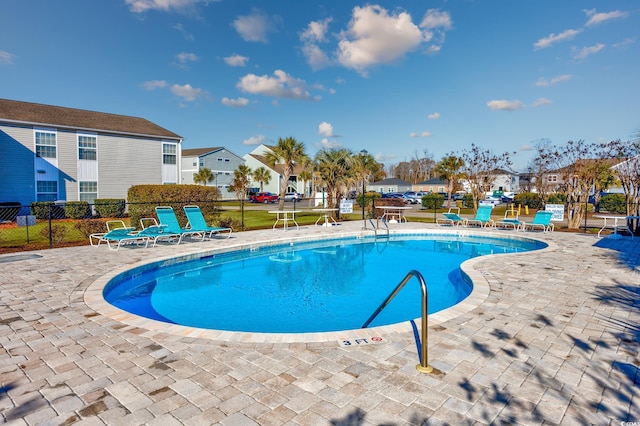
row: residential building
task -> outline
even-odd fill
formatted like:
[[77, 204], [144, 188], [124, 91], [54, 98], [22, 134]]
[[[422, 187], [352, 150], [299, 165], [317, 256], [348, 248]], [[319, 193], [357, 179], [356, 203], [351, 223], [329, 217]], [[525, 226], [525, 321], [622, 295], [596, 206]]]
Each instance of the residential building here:
[[[269, 183], [263, 183], [263, 191], [270, 192], [277, 194], [281, 194], [281, 179], [284, 169], [284, 165], [280, 164], [270, 165], [266, 158], [267, 153], [272, 152], [275, 147], [262, 144], [249, 153], [243, 156], [246, 165], [253, 171], [260, 167], [264, 167], [268, 171], [271, 176]], [[292, 173], [289, 178], [285, 192], [297, 192], [302, 194], [307, 197], [312, 195], [311, 182], [306, 182], [299, 177], [303, 169], [300, 165], [296, 165]], [[257, 188], [261, 187], [259, 182], [253, 181], [251, 186]]]
[[416, 191], [425, 192], [439, 193], [443, 193], [448, 191], [448, 181], [438, 178], [432, 178], [425, 181], [417, 183], [412, 185], [412, 190]]
[[209, 148], [204, 148], [186, 149], [182, 150], [182, 169], [181, 184], [194, 184], [194, 174], [198, 173], [200, 169], [206, 168], [212, 171], [214, 177], [212, 181], [206, 185], [217, 187], [221, 194], [222, 198], [235, 198], [235, 192], [229, 190], [231, 184], [234, 178], [234, 172], [240, 165], [245, 163], [243, 158], [223, 147], [213, 147]]
[[367, 184], [367, 191], [373, 191], [381, 193], [404, 192], [411, 190], [412, 186], [410, 182], [397, 178], [388, 178], [383, 180], [370, 183]]
[[180, 148], [182, 137], [143, 118], [4, 99], [0, 99], [0, 202], [19, 202], [25, 206], [34, 201], [86, 201], [91, 203], [97, 198], [126, 198], [129, 187], [139, 184], [178, 184], [180, 175]]

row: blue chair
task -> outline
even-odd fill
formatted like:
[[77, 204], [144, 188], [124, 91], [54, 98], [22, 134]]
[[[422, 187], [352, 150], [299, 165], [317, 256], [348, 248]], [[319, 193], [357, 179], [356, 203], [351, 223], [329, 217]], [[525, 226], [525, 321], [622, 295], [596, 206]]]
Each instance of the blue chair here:
[[[436, 218], [436, 224], [444, 225], [457, 226], [455, 225], [461, 226], [466, 224], [466, 219], [461, 217], [459, 214], [460, 213], [460, 209], [456, 207], [451, 207], [447, 213], [442, 213], [446, 218]], [[455, 208], [458, 212], [452, 212]]]
[[534, 217], [533, 221], [529, 223], [524, 223], [522, 230], [534, 230], [538, 228], [544, 232], [553, 231], [554, 229], [554, 225], [551, 221], [553, 213], [549, 211], [538, 211]]
[[492, 206], [488, 205], [479, 205], [478, 209], [474, 218], [466, 220], [466, 225], [478, 225], [481, 227], [494, 227], [494, 222], [491, 218]]
[[199, 206], [195, 205], [183, 206], [183, 208], [185, 213], [188, 220], [188, 229], [196, 231], [204, 232], [210, 239], [214, 234], [218, 234], [222, 232], [228, 232], [227, 238], [229, 238], [232, 232], [232, 228], [220, 227], [214, 227], [208, 226], [205, 219]]
[[109, 249], [117, 251], [121, 245], [134, 242], [138, 244], [145, 242], [145, 248], [148, 247], [149, 239], [147, 236], [142, 236], [134, 233], [135, 229], [134, 227], [127, 227], [124, 222], [120, 220], [106, 222], [107, 233], [101, 233], [91, 234], [89, 237], [91, 246], [99, 246], [103, 243], [107, 244]]
[[517, 212], [514, 217], [507, 217], [511, 211], [507, 210], [505, 213], [505, 217], [494, 222], [494, 227], [502, 227], [506, 228], [511, 227], [515, 230], [523, 229], [524, 222], [520, 221]]
[[163, 228], [164, 232], [179, 235], [178, 240], [178, 244], [180, 244], [185, 236], [199, 236], [202, 241], [206, 235], [204, 231], [200, 231], [192, 229], [183, 228], [181, 227], [172, 207], [168, 206], [159, 206], [155, 208], [156, 214], [160, 223], [159, 226]]

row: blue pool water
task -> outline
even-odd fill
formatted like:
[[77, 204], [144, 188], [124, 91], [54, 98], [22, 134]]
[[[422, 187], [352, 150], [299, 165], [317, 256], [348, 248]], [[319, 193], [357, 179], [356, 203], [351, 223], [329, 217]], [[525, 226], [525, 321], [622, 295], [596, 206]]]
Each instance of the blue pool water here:
[[[405, 235], [376, 240], [352, 238], [262, 247], [206, 256], [189, 260], [147, 265], [117, 276], [105, 287], [104, 296], [109, 303], [135, 314], [162, 321], [200, 328], [235, 331], [289, 333], [335, 331], [359, 328], [409, 271], [415, 269], [423, 275], [427, 284], [429, 297], [429, 314], [457, 304], [471, 293], [471, 285], [463, 278], [459, 267], [462, 262], [472, 257], [488, 254], [521, 252], [543, 248], [546, 244], [535, 241], [474, 237]], [[417, 279], [412, 279], [370, 326], [392, 324], [420, 317], [421, 312], [421, 294]]]

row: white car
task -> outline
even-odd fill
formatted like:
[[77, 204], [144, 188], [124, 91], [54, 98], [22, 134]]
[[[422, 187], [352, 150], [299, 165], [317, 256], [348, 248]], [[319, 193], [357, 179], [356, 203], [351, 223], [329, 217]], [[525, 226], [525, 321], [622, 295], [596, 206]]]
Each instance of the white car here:
[[284, 197], [284, 201], [299, 201], [303, 198], [302, 194], [294, 192], [287, 192]]

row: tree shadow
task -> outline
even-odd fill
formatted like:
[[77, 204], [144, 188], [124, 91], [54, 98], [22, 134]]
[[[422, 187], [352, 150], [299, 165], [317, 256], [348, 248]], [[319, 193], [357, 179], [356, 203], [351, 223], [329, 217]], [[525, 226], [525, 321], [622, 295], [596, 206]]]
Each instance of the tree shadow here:
[[608, 249], [617, 252], [617, 255], [612, 253], [611, 256], [616, 258], [617, 263], [631, 270], [637, 270], [640, 265], [640, 252], [637, 248], [640, 243], [640, 239], [636, 238], [632, 239], [625, 237], [621, 239], [601, 238], [593, 245], [596, 247]]

